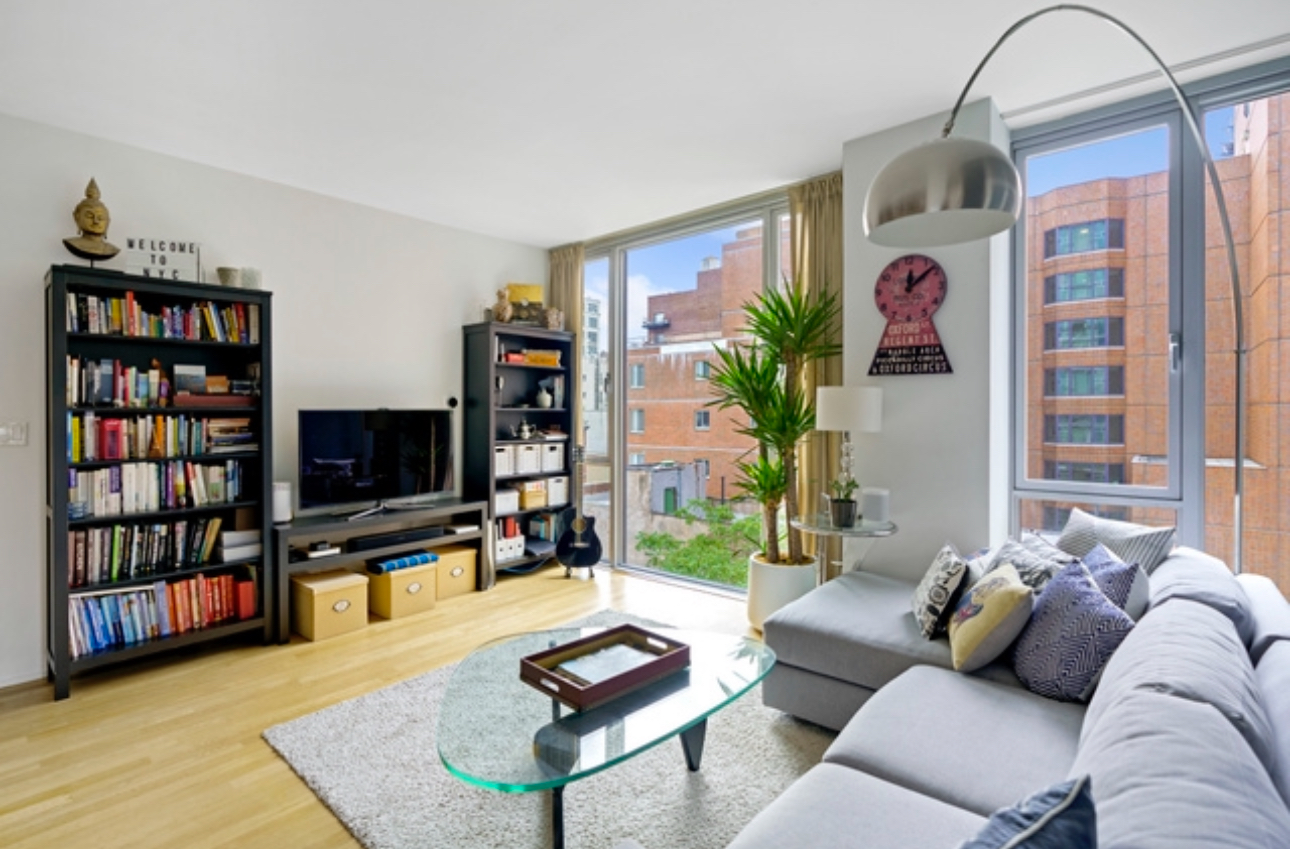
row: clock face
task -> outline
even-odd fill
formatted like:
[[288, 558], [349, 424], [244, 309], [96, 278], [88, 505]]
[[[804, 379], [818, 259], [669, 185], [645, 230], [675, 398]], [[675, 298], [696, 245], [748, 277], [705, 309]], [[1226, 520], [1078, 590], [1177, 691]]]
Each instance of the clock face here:
[[910, 254], [892, 261], [880, 274], [874, 290], [875, 302], [880, 312], [891, 322], [915, 322], [929, 319], [943, 303], [947, 288], [947, 280], [944, 270], [936, 261], [924, 255]]

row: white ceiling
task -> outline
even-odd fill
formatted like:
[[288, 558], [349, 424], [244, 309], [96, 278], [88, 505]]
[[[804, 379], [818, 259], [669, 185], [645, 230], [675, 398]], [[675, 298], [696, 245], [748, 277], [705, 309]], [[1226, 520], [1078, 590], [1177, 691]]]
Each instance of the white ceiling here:
[[[836, 170], [845, 141], [949, 108], [974, 66], [1010, 23], [1045, 4], [1020, 0], [796, 0], [206, 0], [0, 0], [0, 111], [434, 222], [540, 246], [585, 240]], [[1054, 115], [1030, 106], [1151, 71], [1152, 63], [1132, 41], [1092, 16], [1063, 11], [1042, 17], [1008, 42], [978, 81], [972, 97], [992, 95], [1014, 126]], [[1109, 0], [1099, 6], [1136, 29], [1171, 66], [1208, 59], [1183, 80], [1290, 53], [1290, 3], [1285, 0]]]

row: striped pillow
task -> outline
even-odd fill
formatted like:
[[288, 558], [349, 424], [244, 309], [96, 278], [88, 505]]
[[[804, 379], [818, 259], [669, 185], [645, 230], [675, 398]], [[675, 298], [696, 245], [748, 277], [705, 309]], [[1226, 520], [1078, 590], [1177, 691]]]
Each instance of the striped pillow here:
[[1125, 562], [1137, 562], [1149, 576], [1173, 549], [1175, 540], [1175, 527], [1153, 527], [1092, 516], [1074, 507], [1057, 543], [1057, 548], [1081, 558], [1088, 554], [1099, 542]]

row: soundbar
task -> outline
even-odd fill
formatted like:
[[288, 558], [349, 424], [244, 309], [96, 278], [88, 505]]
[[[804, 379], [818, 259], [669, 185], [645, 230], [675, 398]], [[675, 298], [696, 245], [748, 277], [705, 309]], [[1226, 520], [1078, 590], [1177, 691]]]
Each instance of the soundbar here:
[[351, 538], [346, 544], [347, 552], [358, 552], [419, 541], [443, 536], [445, 532], [444, 526], [429, 526], [425, 527]]

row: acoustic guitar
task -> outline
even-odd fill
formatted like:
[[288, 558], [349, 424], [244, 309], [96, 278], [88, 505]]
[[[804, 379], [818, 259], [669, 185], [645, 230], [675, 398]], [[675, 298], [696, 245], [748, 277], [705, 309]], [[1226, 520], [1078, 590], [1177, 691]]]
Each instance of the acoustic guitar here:
[[573, 568], [588, 568], [594, 575], [594, 566], [602, 559], [602, 545], [595, 531], [595, 518], [582, 515], [583, 488], [585, 480], [585, 468], [583, 448], [578, 446], [575, 450], [575, 462], [577, 466], [577, 473], [574, 497], [574, 506], [571, 510], [573, 517], [558, 541], [556, 549], [556, 560], [566, 568], [566, 577], [570, 576]]

